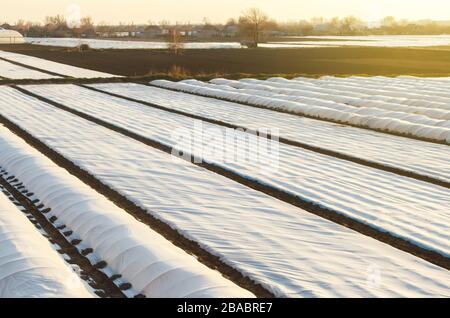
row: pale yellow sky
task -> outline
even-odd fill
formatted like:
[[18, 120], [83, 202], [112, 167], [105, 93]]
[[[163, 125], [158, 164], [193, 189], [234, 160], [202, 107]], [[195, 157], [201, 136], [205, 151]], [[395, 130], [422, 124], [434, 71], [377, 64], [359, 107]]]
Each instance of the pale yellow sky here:
[[65, 14], [70, 4], [76, 4], [80, 6], [83, 15], [91, 15], [97, 23], [102, 21], [114, 23], [121, 22], [130, 22], [141, 23], [151, 21], [157, 22], [164, 19], [174, 22], [200, 22], [205, 17], [214, 22], [223, 22], [229, 17], [238, 16], [244, 8], [258, 6], [274, 18], [285, 21], [292, 20], [306, 19], [317, 16], [331, 17], [336, 16], [355, 15], [370, 21], [375, 21], [384, 16], [393, 15], [399, 18], [418, 19], [430, 18], [440, 20], [450, 20], [450, 0], [309, 0], [168, 0], [0, 0], [0, 21], [14, 22], [20, 19], [42, 21], [46, 15]]

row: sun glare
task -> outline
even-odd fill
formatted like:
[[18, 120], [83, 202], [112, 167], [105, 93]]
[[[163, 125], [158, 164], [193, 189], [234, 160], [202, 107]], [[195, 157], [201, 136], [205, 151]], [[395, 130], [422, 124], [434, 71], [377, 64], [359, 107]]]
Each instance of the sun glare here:
[[432, 0], [426, 1], [404, 0], [344, 0], [340, 1], [330, 0], [317, 0], [313, 2], [304, 0], [230, 0], [221, 2], [206, 0], [192, 0], [188, 1], [170, 0], [130, 0], [126, 1], [110, 0], [43, 0], [39, 1], [29, 0], [3, 0], [0, 21], [14, 22], [19, 19], [34, 20], [43, 20], [45, 16], [59, 14], [66, 11], [67, 7], [74, 4], [79, 5], [84, 15], [92, 16], [95, 21], [99, 22], [103, 21], [112, 23], [125, 22], [145, 23], [151, 20], [155, 21], [166, 20], [174, 22], [201, 22], [205, 17], [214, 22], [225, 22], [228, 18], [238, 16], [243, 9], [256, 6], [268, 13], [277, 20], [292, 20], [309, 19], [313, 17], [321, 17], [330, 18], [336, 16], [341, 16], [353, 15], [368, 21], [376, 21], [385, 16], [394, 16], [401, 19], [428, 19], [445, 20], [450, 7], [449, 1], [443, 0]]

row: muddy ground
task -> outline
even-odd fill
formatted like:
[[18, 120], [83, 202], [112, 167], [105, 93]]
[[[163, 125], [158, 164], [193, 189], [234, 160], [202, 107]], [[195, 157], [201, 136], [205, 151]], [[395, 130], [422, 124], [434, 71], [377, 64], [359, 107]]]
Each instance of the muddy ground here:
[[0, 45], [0, 50], [9, 51], [30, 55], [72, 65], [125, 76], [143, 76], [164, 73], [173, 73], [174, 67], [178, 69], [175, 73], [183, 73], [188, 76], [195, 76], [207, 74], [221, 75], [243, 73], [256, 76], [266, 74], [285, 76], [294, 74], [315, 76], [320, 75], [388, 75], [448, 76], [450, 72], [450, 51], [430, 48], [391, 48], [345, 47], [285, 49], [221, 49], [199, 50], [184, 50], [181, 54], [177, 55], [167, 50], [92, 50], [85, 52], [79, 52], [73, 49], [22, 44], [23, 45]]

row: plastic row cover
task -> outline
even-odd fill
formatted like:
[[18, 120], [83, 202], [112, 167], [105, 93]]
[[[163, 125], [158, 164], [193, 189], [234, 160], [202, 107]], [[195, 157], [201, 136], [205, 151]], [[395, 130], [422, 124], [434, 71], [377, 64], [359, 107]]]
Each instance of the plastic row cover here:
[[[237, 89], [233, 90], [227, 89], [223, 89], [222, 86], [211, 84], [193, 85], [192, 81], [187, 82], [172, 82], [164, 80], [152, 81], [152, 84], [161, 87], [199, 94], [205, 96], [221, 98], [231, 101], [251, 104], [273, 109], [287, 111], [316, 118], [334, 121], [335, 122], [354, 125], [360, 127], [401, 134], [410, 135], [415, 137], [450, 143], [450, 127], [440, 127], [428, 125], [431, 123], [436, 124], [435, 120], [423, 116], [405, 113], [395, 112], [386, 112], [380, 109], [360, 108], [336, 104], [335, 108], [325, 107], [323, 103], [312, 103], [306, 104], [286, 99], [281, 99], [280, 94], [276, 94], [272, 97], [268, 97], [244, 93]], [[224, 81], [215, 81], [215, 83], [224, 83]]]
[[[421, 80], [410, 81], [404, 78], [398, 78], [382, 79], [375, 77], [362, 78], [358, 77], [340, 78], [326, 76], [309, 83], [315, 86], [326, 88], [336, 85], [343, 87], [347, 90], [355, 92], [360, 92], [371, 96], [382, 95], [392, 97], [423, 100], [428, 102], [437, 103], [444, 102], [450, 98], [450, 93], [448, 89], [448, 82], [442, 82], [425, 78]], [[303, 82], [301, 78], [297, 78], [293, 82]]]
[[[85, 286], [81, 280], [51, 245], [48, 240], [44, 238], [27, 218], [4, 194], [0, 193], [0, 298], [87, 298], [95, 296]], [[5, 150], [1, 148], [2, 155]]]
[[[411, 107], [384, 102], [368, 101], [366, 97], [347, 96], [341, 103], [328, 97], [320, 98], [314, 98], [304, 97], [306, 91], [312, 88], [302, 89], [283, 88], [275, 87], [281, 84], [265, 81], [250, 79], [245, 79], [238, 81], [234, 81], [223, 79], [215, 79], [210, 82], [221, 85], [228, 85], [238, 89], [253, 89], [272, 92], [272, 96], [267, 96], [273, 98], [285, 100], [285, 99], [293, 101], [307, 105], [321, 106], [350, 113], [397, 119], [415, 124], [450, 128], [450, 112], [443, 109], [431, 109], [415, 107]], [[325, 90], [326, 96], [340, 95], [346, 95], [342, 92], [351, 92], [350, 88], [339, 91], [333, 90], [334, 91]]]
[[55, 62], [48, 60], [26, 55], [3, 51], [0, 50], [0, 57], [5, 58], [11, 61], [16, 62], [32, 67], [66, 76], [70, 77], [79, 78], [106, 78], [119, 77], [114, 75], [102, 72], [92, 70]]
[[[378, 87], [370, 91], [361, 92], [358, 90], [362, 87], [368, 88], [372, 86], [365, 82], [357, 83], [348, 81], [343, 83], [338, 82], [341, 86], [346, 85], [344, 89], [330, 85], [328, 81], [323, 82], [319, 81], [311, 83], [309, 82], [305, 83], [298, 80], [287, 80], [283, 78], [271, 78], [263, 82], [265, 85], [280, 88], [289, 88], [303, 92], [301, 93], [312, 91], [322, 94], [326, 99], [333, 100], [336, 96], [340, 96], [343, 102], [352, 105], [355, 103], [361, 103], [360, 107], [375, 107], [370, 103], [377, 102], [381, 102], [386, 104], [377, 104], [378, 106], [382, 105], [388, 109], [404, 106], [412, 106], [407, 108], [402, 108], [407, 112], [416, 113], [425, 112], [428, 110], [433, 110], [446, 112], [450, 111], [449, 99], [450, 95], [446, 97], [447, 93], [440, 91], [423, 90], [411, 87], [398, 89], [393, 88], [393, 84], [388, 84], [389, 90]], [[433, 96], [428, 95], [433, 93]]]
[[125, 212], [97, 193], [63, 169], [59, 167], [4, 128], [0, 126], [0, 165], [10, 173], [14, 175], [48, 207], [52, 209], [51, 213], [62, 223], [75, 233], [71, 238], [83, 240], [78, 248], [93, 248], [96, 259], [91, 262], [106, 261], [110, 270], [116, 274], [122, 275], [122, 280], [131, 283], [135, 293], [151, 297], [253, 297], [251, 293], [239, 287], [216, 272], [207, 267]]

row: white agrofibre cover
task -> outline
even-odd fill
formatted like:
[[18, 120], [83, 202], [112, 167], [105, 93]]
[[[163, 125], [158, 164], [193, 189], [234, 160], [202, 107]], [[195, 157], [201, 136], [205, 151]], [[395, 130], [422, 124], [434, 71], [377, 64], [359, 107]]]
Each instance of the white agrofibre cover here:
[[51, 245], [38, 231], [21, 211], [4, 195], [0, 192], [0, 298], [89, 298], [94, 296], [85, 286], [81, 280], [56, 252]]
[[[69, 47], [77, 47], [81, 44], [86, 44], [95, 49], [168, 49], [168, 42], [138, 41], [114, 40], [92, 39], [64, 38], [26, 38], [26, 42], [31, 44], [48, 46]], [[183, 43], [183, 49], [238, 49], [242, 47], [239, 42], [192, 42], [190, 43]]]
[[45, 71], [54, 73], [59, 75], [71, 77], [76, 78], [107, 78], [118, 77], [114, 75], [83, 68], [73, 66], [66, 64], [59, 63], [48, 60], [26, 55], [14, 53], [12, 52], [0, 51], [0, 57], [4, 58], [8, 60]]
[[[2, 114], [63, 156], [113, 189], [125, 196], [157, 218], [169, 225], [248, 277], [261, 284], [280, 297], [441, 297], [449, 295], [450, 274], [445, 270], [373, 239], [307, 212], [219, 175], [155, 149], [135, 140], [29, 97], [9, 87], [0, 88], [2, 98], [15, 101], [1, 104]], [[381, 280], [375, 279], [375, 284], [369, 282], [372, 271], [382, 270]]]
[[[248, 84], [256, 84], [259, 88], [273, 90], [276, 92], [280, 90], [283, 94], [296, 96], [299, 101], [301, 97], [308, 98], [308, 95], [314, 92], [316, 93], [315, 98], [329, 103], [331, 102], [340, 103], [359, 108], [374, 108], [385, 111], [405, 113], [420, 115], [433, 119], [437, 119], [442, 121], [434, 121], [438, 124], [446, 120], [450, 119], [450, 107], [445, 96], [445, 92], [432, 90], [438, 85], [435, 81], [434, 87], [428, 87], [424, 90], [422, 85], [417, 85], [406, 88], [401, 86], [396, 86], [391, 83], [381, 84], [373, 84], [367, 81], [352, 81], [347, 77], [345, 82], [331, 77], [324, 77], [314, 82], [305, 82], [302, 77], [291, 81], [281, 78], [271, 78], [265, 81], [250, 79], [242, 79], [239, 83]], [[443, 92], [444, 96], [440, 96]]]
[[277, 89], [267, 85], [221, 79], [214, 79], [211, 84], [192, 80], [177, 82], [163, 80], [152, 81], [152, 85], [211, 97], [220, 98], [235, 102], [246, 103], [271, 109], [287, 111], [320, 119], [328, 120], [339, 123], [350, 124], [360, 127], [413, 136], [443, 142], [450, 143], [450, 121], [437, 120], [421, 115], [364, 107], [356, 107], [340, 103], [307, 97], [303, 92], [298, 93], [288, 89]]
[[23, 37], [19, 32], [2, 28], [0, 28], [0, 44], [18, 44], [25, 43], [25, 39]]
[[83, 242], [76, 247], [80, 249], [91, 248], [95, 251], [90, 259], [93, 264], [103, 259], [113, 273], [122, 275], [122, 280], [132, 284], [134, 293], [154, 298], [165, 297], [173, 298], [192, 297], [254, 297], [251, 293], [239, 287], [216, 272], [210, 269], [182, 250], [113, 204], [63, 169], [58, 167], [52, 162], [5, 128], [0, 127], [0, 165], [26, 185], [45, 206], [51, 208], [51, 214], [75, 233], [69, 239], [79, 239]]
[[[215, 137], [226, 135], [226, 127], [202, 122], [204, 137], [195, 139], [195, 147], [191, 146], [190, 140], [181, 143], [177, 136], [170, 133], [176, 129], [182, 130], [183, 134], [194, 136], [196, 132], [196, 121], [191, 118], [137, 104], [72, 85], [36, 85], [24, 86], [32, 92], [76, 110], [164, 144], [169, 147], [195, 156], [224, 169], [290, 194], [318, 204], [397, 236], [404, 238], [417, 245], [438, 251], [443, 254], [450, 255], [450, 245], [448, 239], [450, 219], [446, 213], [450, 204], [450, 192], [441, 187], [341, 160], [283, 144], [266, 146], [278, 150], [272, 154], [261, 152], [259, 160], [249, 160], [223, 159], [237, 147], [242, 154], [249, 150], [249, 144]], [[244, 141], [249, 134], [242, 131], [236, 139]], [[268, 167], [276, 160], [277, 164], [270, 169], [263, 169]], [[215, 149], [211, 153], [205, 149]]]
[[[309, 106], [326, 108], [329, 112], [325, 111], [307, 109], [305, 115], [314, 116], [373, 129], [377, 129], [431, 139], [448, 137], [450, 130], [450, 112], [443, 110], [420, 109], [411, 106], [405, 107], [391, 103], [374, 103], [366, 99], [371, 95], [375, 95], [411, 98], [421, 97], [421, 93], [414, 93], [396, 92], [389, 89], [367, 89], [363, 87], [352, 90], [349, 86], [337, 85], [327, 88], [322, 86], [318, 87], [309, 85], [316, 82], [307, 82], [308, 86], [300, 82], [294, 83], [281, 78], [273, 78], [266, 81], [251, 79], [243, 79], [239, 81], [232, 81], [224, 79], [217, 79], [210, 81], [214, 84], [225, 85], [238, 89], [239, 93], [242, 89], [251, 90], [251, 94], [303, 104]], [[311, 92], [320, 93], [323, 97], [308, 97]], [[335, 99], [340, 99], [345, 98], [340, 102]]]
[[[371, 131], [354, 127], [350, 127], [313, 119], [300, 117], [267, 109], [251, 107], [236, 103], [153, 87], [129, 83], [115, 84], [94, 84], [94, 88], [162, 106], [211, 119], [229, 123], [255, 130], [263, 127], [275, 131], [282, 127], [278, 134], [280, 137], [299, 142], [379, 163], [387, 166], [394, 167], [450, 182], [450, 147], [443, 145], [405, 138]], [[30, 86], [23, 87], [44, 96], [51, 93], [48, 85], [39, 85], [40, 90], [35, 90]], [[415, 149], [415, 155], [411, 158], [411, 149]], [[53, 98], [56, 94], [51, 94], [49, 98]], [[66, 99], [61, 99], [64, 104]]]
[[11, 79], [49, 79], [58, 78], [58, 77], [30, 69], [11, 63], [5, 61], [0, 59], [0, 77]]

